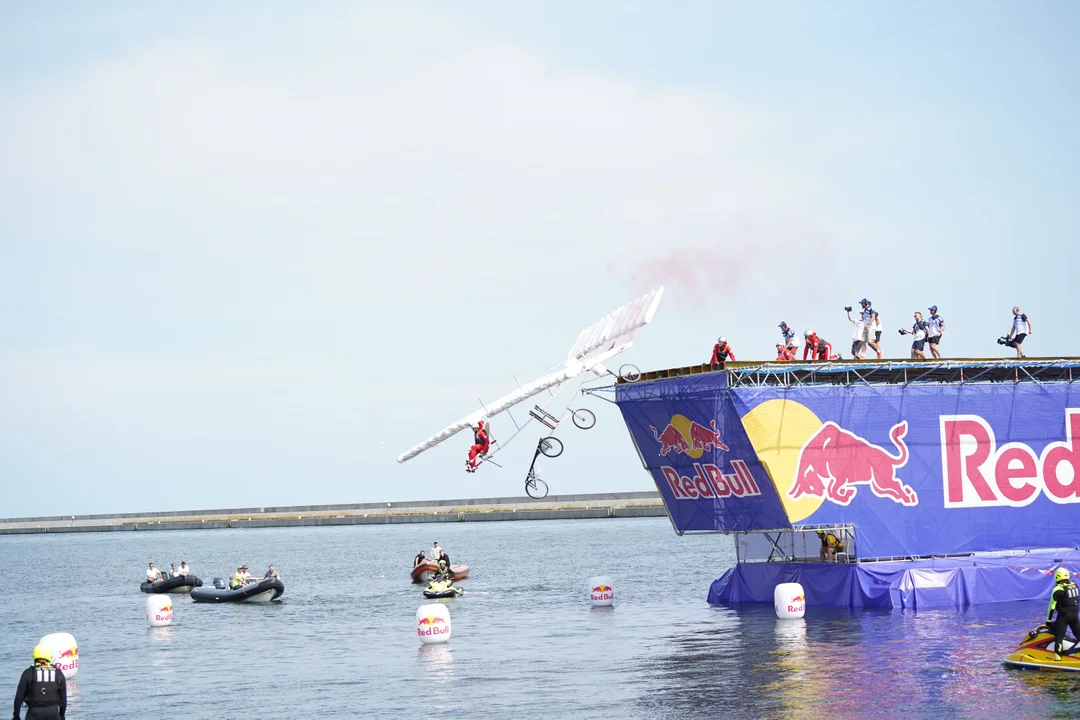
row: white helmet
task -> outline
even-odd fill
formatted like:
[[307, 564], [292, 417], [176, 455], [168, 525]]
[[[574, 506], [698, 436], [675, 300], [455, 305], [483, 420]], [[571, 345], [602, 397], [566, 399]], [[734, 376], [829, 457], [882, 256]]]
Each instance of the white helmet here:
[[721, 337], [718, 338], [718, 343], [721, 344], [725, 344], [726, 342], [726, 337], [721, 336]]
[[813, 331], [809, 329], [805, 331], [804, 336], [804, 337], [808, 338], [812, 336], [814, 333]]

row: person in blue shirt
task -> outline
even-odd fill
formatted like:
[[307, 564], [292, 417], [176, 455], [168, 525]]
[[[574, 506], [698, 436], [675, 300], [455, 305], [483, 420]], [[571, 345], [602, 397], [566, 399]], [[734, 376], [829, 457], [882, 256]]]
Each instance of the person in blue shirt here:
[[913, 341], [911, 351], [911, 359], [925, 359], [924, 347], [927, 335], [928, 326], [927, 322], [923, 320], [921, 312], [914, 312], [914, 324], [910, 330], [903, 328], [899, 331], [901, 335], [908, 334], [913, 335]]

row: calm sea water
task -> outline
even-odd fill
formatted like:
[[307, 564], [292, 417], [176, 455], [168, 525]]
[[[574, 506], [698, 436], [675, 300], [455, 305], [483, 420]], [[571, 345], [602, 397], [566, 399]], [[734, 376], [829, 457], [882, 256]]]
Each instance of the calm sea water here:
[[[72, 632], [80, 644], [80, 671], [72, 685], [69, 718], [144, 718], [163, 712], [182, 718], [262, 717], [513, 717], [700, 718], [1072, 717], [1080, 713], [1080, 677], [1005, 669], [1000, 660], [1039, 619], [1046, 605], [1036, 602], [917, 612], [852, 611], [811, 607], [804, 622], [779, 622], [768, 607], [713, 608], [705, 602], [708, 585], [735, 561], [731, 540], [722, 536], [677, 537], [666, 518], [171, 532], [144, 532], [0, 537], [0, 678], [6, 678], [11, 694], [37, 640], [48, 632]], [[175, 621], [170, 628], [147, 628], [139, 583], [149, 560], [160, 566], [185, 560], [206, 583], [246, 561], [258, 575], [274, 562], [287, 586], [282, 602], [270, 605], [196, 606], [186, 596], [175, 596]], [[407, 578], [412, 556], [435, 540], [473, 569], [463, 597], [448, 601], [454, 633], [448, 645], [422, 648], [415, 637], [415, 611], [425, 600]], [[614, 578], [615, 608], [589, 608], [584, 581], [601, 572]]]

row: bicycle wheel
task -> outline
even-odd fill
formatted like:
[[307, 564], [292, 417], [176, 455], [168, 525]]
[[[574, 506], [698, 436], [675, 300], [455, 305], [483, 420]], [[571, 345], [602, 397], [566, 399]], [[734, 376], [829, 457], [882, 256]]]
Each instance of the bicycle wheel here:
[[592, 428], [596, 422], [595, 414], [591, 411], [587, 409], [577, 409], [572, 411], [572, 415], [573, 423], [579, 428], [585, 430]]
[[563, 443], [557, 438], [553, 436], [549, 436], [541, 439], [538, 445], [539, 451], [547, 457], [554, 458], [562, 454], [564, 447]]
[[619, 369], [619, 377], [625, 381], [630, 382], [635, 382], [640, 379], [641, 375], [640, 370], [635, 366], [631, 364], [624, 364]]
[[538, 478], [532, 477], [525, 482], [525, 489], [528, 496], [537, 499], [541, 499], [547, 496], [548, 492], [548, 486], [544, 481]]

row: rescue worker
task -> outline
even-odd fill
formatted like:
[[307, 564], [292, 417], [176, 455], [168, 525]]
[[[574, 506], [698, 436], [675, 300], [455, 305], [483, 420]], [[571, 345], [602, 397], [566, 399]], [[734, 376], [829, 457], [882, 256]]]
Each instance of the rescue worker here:
[[470, 448], [467, 463], [467, 472], [475, 472], [479, 462], [478, 457], [486, 454], [490, 447], [490, 439], [484, 423], [481, 419], [474, 429], [474, 443]]
[[832, 533], [821, 530], [816, 530], [817, 534], [822, 544], [819, 553], [820, 561], [825, 563], [827, 555], [829, 562], [835, 562], [835, 553], [838, 551], [843, 551], [843, 546], [840, 540]]
[[432, 580], [435, 582], [446, 582], [448, 587], [453, 584], [454, 577], [453, 573], [449, 568], [447, 561], [443, 560], [439, 560], [439, 569]]
[[814, 330], [808, 330], [804, 332], [805, 342], [803, 359], [806, 360], [808, 356], [812, 360], [829, 360], [840, 359], [841, 356], [832, 354], [832, 348], [831, 344], [818, 336]]
[[28, 706], [26, 720], [63, 720], [66, 715], [67, 704], [66, 679], [61, 670], [52, 665], [52, 648], [44, 644], [38, 644], [33, 650], [33, 665], [24, 671], [19, 681], [15, 698], [13, 716], [14, 720], [20, 720], [21, 709], [24, 703]]
[[791, 351], [787, 349], [783, 343], [776, 343], [776, 348], [777, 354], [776, 361], [790, 361], [794, 359], [794, 356]]
[[722, 363], [729, 359], [734, 362], [736, 359], [731, 349], [726, 340], [726, 337], [719, 337], [717, 342], [714, 346], [710, 362], [710, 364], [714, 365]]
[[[1069, 570], [1060, 566], [1055, 572], [1055, 578], [1056, 584], [1052, 592], [1048, 611], [1047, 626], [1055, 633], [1055, 660], [1060, 660], [1067, 628], [1071, 630], [1075, 639], [1080, 640], [1080, 619], [1077, 614], [1080, 610], [1080, 589], [1072, 582]], [[1055, 619], [1054, 615], [1054, 609], [1058, 611]]]

